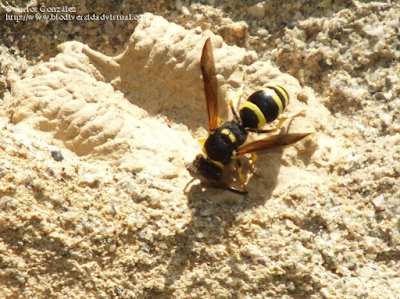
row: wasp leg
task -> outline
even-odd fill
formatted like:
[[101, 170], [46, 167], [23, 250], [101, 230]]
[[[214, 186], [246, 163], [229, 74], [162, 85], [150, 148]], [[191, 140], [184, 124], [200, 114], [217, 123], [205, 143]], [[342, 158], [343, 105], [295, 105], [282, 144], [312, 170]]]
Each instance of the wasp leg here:
[[[229, 105], [234, 116], [236, 121], [240, 123], [241, 123], [241, 121], [240, 117], [236, 111], [239, 109], [240, 102], [243, 95], [243, 93], [245, 82], [245, 74], [243, 74], [242, 83], [238, 91], [236, 92], [235, 93], [233, 97], [229, 99], [228, 100]], [[233, 106], [233, 102], [234, 98], [236, 100], [237, 98], [237, 105], [236, 110]]]
[[232, 112], [235, 119], [238, 123], [241, 123], [241, 120], [239, 116], [233, 106], [232, 99], [229, 99], [228, 101]]
[[283, 125], [286, 120], [290, 119], [290, 121], [294, 119], [294, 118], [305, 114], [307, 112], [304, 109], [298, 112], [287, 116], [281, 115], [278, 119], [279, 121], [273, 128], [269, 129], [257, 129], [247, 128], [247, 130], [252, 132], [259, 133], [272, 133], [278, 131]]
[[201, 144], [202, 147], [204, 144], [206, 139], [204, 138], [198, 138], [198, 142]]
[[236, 168], [238, 175], [238, 177], [241, 183], [243, 191], [247, 193], [246, 182], [245, 178], [243, 174], [242, 166], [240, 160], [241, 159], [235, 159], [236, 164]]
[[279, 129], [282, 126], [284, 121], [288, 119], [292, 120], [293, 119], [299, 116], [304, 116], [306, 114], [306, 110], [304, 109], [302, 110], [297, 112], [293, 114], [285, 116], [286, 115], [281, 115], [283, 116], [279, 117], [279, 122], [277, 126]]

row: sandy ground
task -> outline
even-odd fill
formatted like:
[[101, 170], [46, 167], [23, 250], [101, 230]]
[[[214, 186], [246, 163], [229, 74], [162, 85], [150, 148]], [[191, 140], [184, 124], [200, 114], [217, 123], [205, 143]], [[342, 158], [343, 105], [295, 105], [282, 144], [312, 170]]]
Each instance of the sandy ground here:
[[[0, 147], [0, 298], [399, 298], [400, 289], [400, 5], [395, 1], [305, 1], [264, 1], [246, 6], [240, 1], [209, 1], [204, 4], [182, 1], [154, 4], [118, 1], [76, 6], [55, 1], [49, 8], [69, 6], [74, 12], [36, 12], [41, 15], [80, 16], [131, 14], [132, 20], [49, 20], [23, 21], [24, 7], [33, 10], [39, 6], [33, 1], [1, 6]], [[260, 152], [255, 174], [246, 171], [249, 193], [246, 197], [202, 186], [198, 181], [192, 182], [185, 166], [202, 150], [197, 138], [207, 137], [207, 117], [199, 62], [202, 48], [207, 37], [211, 36], [218, 75], [221, 119], [231, 119], [225, 100], [241, 86], [242, 75], [246, 74], [245, 96], [267, 84], [284, 84], [293, 94], [288, 113], [306, 110], [307, 114], [286, 125], [282, 132], [316, 132], [292, 147]]]

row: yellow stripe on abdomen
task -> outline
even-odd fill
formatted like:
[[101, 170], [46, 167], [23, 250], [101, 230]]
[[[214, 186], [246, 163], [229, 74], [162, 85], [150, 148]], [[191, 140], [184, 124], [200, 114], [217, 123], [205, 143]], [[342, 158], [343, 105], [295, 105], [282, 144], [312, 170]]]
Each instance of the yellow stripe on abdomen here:
[[258, 128], [259, 128], [263, 127], [266, 123], [266, 120], [264, 115], [257, 105], [249, 101], [246, 101], [240, 109], [247, 108], [254, 112], [256, 115], [258, 119]]

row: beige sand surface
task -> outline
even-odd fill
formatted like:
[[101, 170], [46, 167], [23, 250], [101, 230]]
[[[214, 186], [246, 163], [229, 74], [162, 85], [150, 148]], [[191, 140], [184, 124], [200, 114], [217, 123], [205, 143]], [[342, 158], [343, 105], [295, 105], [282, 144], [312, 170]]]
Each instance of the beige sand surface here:
[[[400, 41], [400, 7], [398, 3], [353, 1], [348, 3], [312, 2], [302, 5], [298, 2], [264, 1], [246, 7], [238, 1], [214, 3], [214, 7], [177, 1], [172, 6], [119, 3], [121, 11], [138, 12], [138, 21], [100, 22], [31, 22], [33, 30], [41, 30], [44, 25], [58, 32], [55, 42], [50, 39], [51, 31], [30, 36], [18, 22], [7, 21], [2, 33], [0, 86], [2, 103], [0, 111], [0, 298], [394, 298], [400, 293]], [[197, 138], [207, 137], [207, 117], [199, 62], [202, 48], [207, 37], [212, 39], [218, 76], [221, 117], [225, 120], [231, 117], [225, 100], [240, 87], [242, 75], [246, 74], [245, 96], [267, 84], [283, 84], [293, 93], [288, 114], [304, 109], [308, 112], [284, 127], [284, 132], [316, 132], [311, 136], [286, 149], [276, 149], [260, 153], [255, 176], [247, 171], [249, 195], [245, 197], [203, 186], [197, 181], [192, 182], [185, 166], [202, 150]], [[117, 8], [101, 3], [97, 10], [116, 14]], [[76, 15], [93, 11], [80, 5]], [[57, 161], [51, 153], [60, 152], [65, 159]]]

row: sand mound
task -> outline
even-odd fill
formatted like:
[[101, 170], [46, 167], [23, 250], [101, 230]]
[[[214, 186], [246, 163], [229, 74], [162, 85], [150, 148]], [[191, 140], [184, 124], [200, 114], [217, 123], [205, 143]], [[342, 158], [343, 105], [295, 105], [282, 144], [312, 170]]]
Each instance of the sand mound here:
[[[359, 33], [357, 20], [350, 20], [351, 10], [343, 8], [343, 13], [329, 11], [333, 18], [319, 17], [325, 21], [301, 20], [294, 29], [280, 32], [275, 44], [283, 46], [271, 52], [265, 50], [267, 29], [259, 29], [249, 40], [258, 52], [226, 44], [221, 37], [206, 29], [223, 32], [228, 43], [246, 36], [246, 24], [221, 18], [216, 10], [206, 15], [189, 16], [188, 9], [179, 4], [186, 28], [158, 16], [146, 13], [136, 27], [123, 52], [116, 56], [107, 56], [78, 41], [65, 42], [58, 47], [60, 53], [47, 61], [29, 66], [23, 62], [24, 74], [12, 73], [10, 65], [2, 66], [9, 86], [1, 106], [0, 141], [0, 295], [6, 298], [68, 298], [179, 298], [352, 297], [396, 296], [399, 292], [398, 233], [399, 166], [398, 85], [394, 75], [398, 62], [389, 70], [377, 68], [377, 75], [371, 76], [370, 68], [352, 67], [353, 59], [362, 65], [360, 55], [334, 46], [340, 38], [329, 33], [338, 24], [349, 24], [358, 35], [341, 36], [341, 43], [351, 47], [364, 34], [380, 34], [379, 27], [369, 27]], [[288, 114], [304, 109], [308, 112], [284, 127], [284, 132], [316, 132], [288, 149], [276, 149], [259, 154], [256, 174], [247, 173], [249, 196], [244, 197], [220, 190], [205, 188], [196, 181], [187, 186], [191, 178], [185, 167], [202, 149], [196, 138], [207, 137], [205, 101], [199, 64], [202, 46], [209, 35], [212, 40], [218, 75], [221, 118], [225, 120], [232, 118], [225, 100], [239, 88], [244, 72], [246, 76], [245, 97], [266, 84], [284, 84], [293, 94]], [[248, 14], [261, 21], [265, 14], [272, 21], [270, 2], [249, 8]], [[286, 7], [268, 29], [272, 30], [298, 10]], [[381, 47], [369, 56], [372, 65], [390, 50]], [[371, 98], [363, 82], [366, 77], [379, 92]], [[264, 58], [273, 57], [276, 63], [301, 81], [273, 66]], [[388, 38], [395, 35], [392, 22], [386, 22]], [[191, 11], [202, 11], [202, 5], [192, 5]], [[389, 80], [392, 87], [389, 92], [383, 87]], [[341, 63], [344, 69], [331, 71]], [[344, 54], [340, 60], [336, 55], [339, 50]]]

